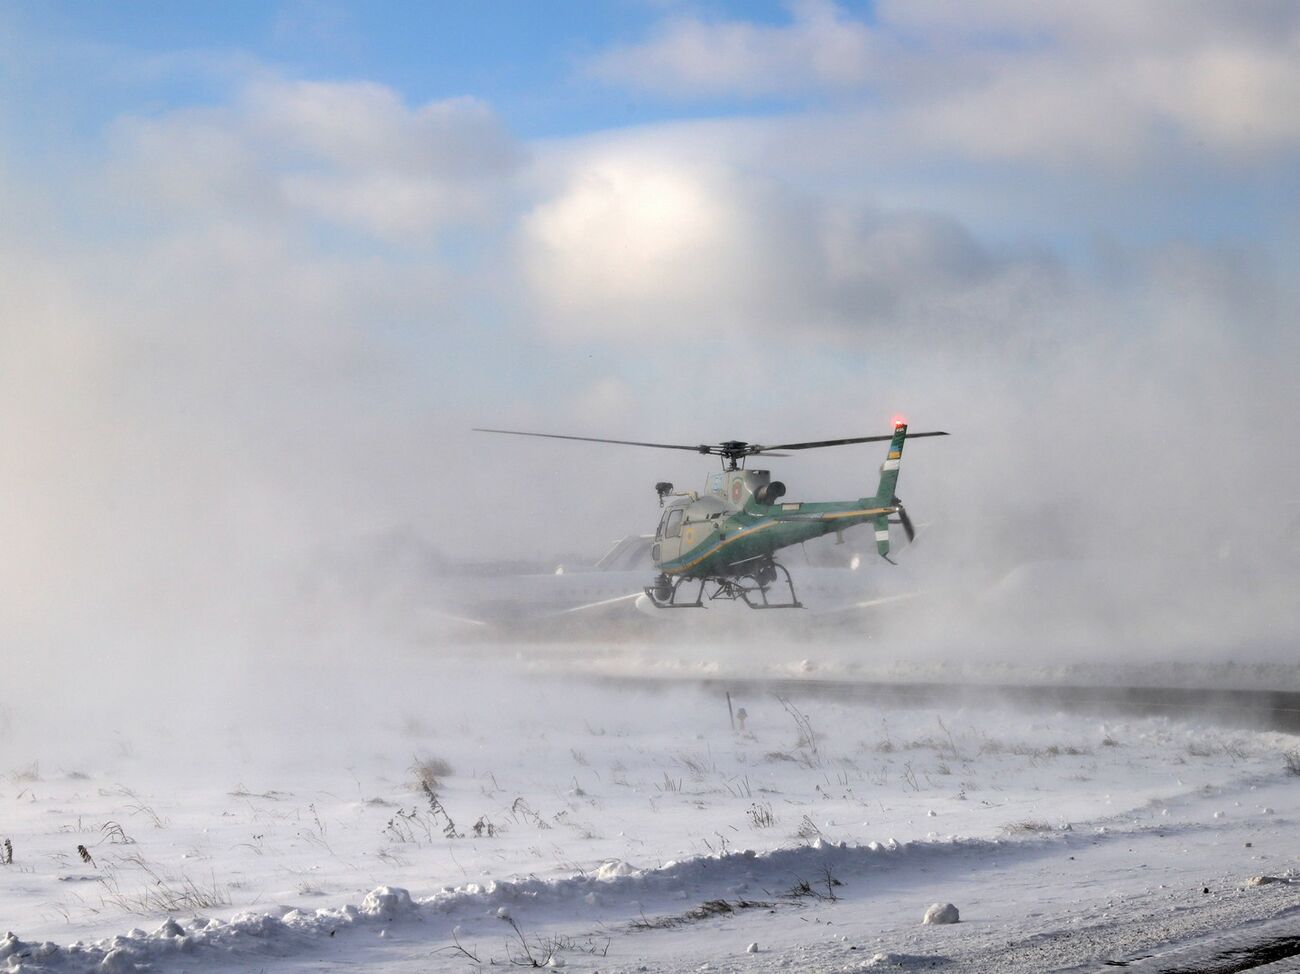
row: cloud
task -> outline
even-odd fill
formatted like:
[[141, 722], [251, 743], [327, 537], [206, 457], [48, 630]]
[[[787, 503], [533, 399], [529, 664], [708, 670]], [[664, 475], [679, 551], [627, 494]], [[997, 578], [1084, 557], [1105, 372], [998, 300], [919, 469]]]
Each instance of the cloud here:
[[833, 194], [796, 188], [785, 181], [717, 161], [687, 145], [666, 152], [635, 142], [616, 147], [602, 145], [570, 158], [560, 188], [523, 217], [519, 260], [550, 332], [563, 338], [648, 343], [665, 336], [699, 334], [763, 340], [782, 335], [877, 338], [904, 321], [952, 331], [970, 328], [998, 329], [994, 308], [1009, 301], [1042, 299], [1059, 284], [1058, 268], [1047, 257], [994, 253], [951, 217], [919, 210], [890, 210]]
[[368, 82], [261, 81], [246, 85], [236, 105], [179, 110], [156, 117], [127, 118], [117, 122], [115, 134], [119, 173], [135, 195], [154, 198], [160, 211], [216, 212], [278, 217], [294, 214], [398, 243], [490, 218], [506, 196], [503, 186], [524, 161], [524, 153], [485, 104], [472, 98], [449, 99], [409, 108], [391, 88]]
[[931, 40], [964, 39], [967, 43], [996, 40], [1007, 46], [1014, 41], [1026, 46], [1056, 44], [1083, 49], [1170, 51], [1196, 49], [1210, 43], [1274, 44], [1295, 28], [1299, 16], [1289, 0], [1270, 0], [1244, 5], [1226, 5], [1210, 0], [1155, 0], [1142, 4], [1105, 2], [1083, 5], [1038, 4], [1030, 0], [982, 0], [976, 4], [957, 0], [883, 0], [876, 6], [880, 22], [900, 31], [924, 32]]
[[795, 6], [788, 24], [771, 25], [742, 20], [669, 19], [646, 41], [605, 51], [589, 66], [598, 76], [621, 84], [683, 98], [836, 95], [838, 103], [877, 117], [880, 133], [918, 148], [989, 161], [1018, 161], [1069, 167], [1103, 164], [1119, 171], [1188, 149], [1237, 165], [1300, 149], [1300, 10], [1292, 4], [1231, 5], [1195, 3], [1041, 5], [1004, 0], [975, 4], [934, 0], [925, 3], [881, 3], [869, 24], [830, 2]]
[[1248, 163], [1278, 152], [1293, 153], [1300, 145], [1300, 70], [1292, 50], [1263, 50], [1226, 46], [1208, 46], [1202, 49], [1163, 53], [1142, 52], [1089, 58], [1055, 51], [1006, 57], [990, 62], [983, 82], [907, 105], [899, 111], [899, 120], [918, 143], [983, 160], [1039, 162], [1068, 167], [1084, 160], [1126, 169], [1187, 147], [1229, 163]]
[[874, 76], [875, 37], [865, 24], [846, 15], [838, 6], [825, 0], [804, 0], [791, 5], [791, 22], [783, 27], [743, 21], [709, 21], [677, 15], [665, 22], [647, 42], [607, 50], [587, 64], [587, 71], [597, 78], [690, 97], [736, 94], [757, 95], [858, 87]]

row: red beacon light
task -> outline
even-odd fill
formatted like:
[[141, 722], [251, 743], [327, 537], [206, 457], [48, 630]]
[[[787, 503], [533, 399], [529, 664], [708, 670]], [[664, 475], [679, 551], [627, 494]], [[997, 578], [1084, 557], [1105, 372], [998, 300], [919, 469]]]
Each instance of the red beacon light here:
[[894, 428], [907, 425], [906, 420], [903, 416], [899, 415], [895, 415], [893, 419], [893, 424]]

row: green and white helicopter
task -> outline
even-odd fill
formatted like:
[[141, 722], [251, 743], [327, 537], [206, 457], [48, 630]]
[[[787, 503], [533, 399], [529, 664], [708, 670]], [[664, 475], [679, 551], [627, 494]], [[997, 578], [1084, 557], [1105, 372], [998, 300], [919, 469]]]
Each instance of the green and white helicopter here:
[[[889, 562], [889, 524], [899, 522], [910, 542], [916, 531], [895, 491], [905, 439], [949, 435], [941, 431], [910, 433], [902, 417], [895, 417], [893, 434], [767, 445], [732, 440], [716, 444], [680, 445], [510, 430], [475, 428], [480, 432], [690, 451], [721, 457], [722, 470], [709, 475], [704, 491], [675, 491], [671, 482], [654, 485], [663, 510], [651, 554], [659, 574], [643, 592], [653, 606], [663, 609], [704, 607], [705, 599], [739, 600], [752, 609], [801, 608], [789, 571], [774, 558], [779, 550], [861, 524], [873, 524], [878, 554]], [[789, 456], [785, 452], [882, 441], [890, 442], [875, 495], [849, 501], [784, 502], [785, 484], [771, 480], [769, 471], [745, 469], [745, 460], [755, 456]], [[788, 590], [788, 598], [774, 597], [773, 588]], [[692, 598], [684, 588], [696, 585]]]

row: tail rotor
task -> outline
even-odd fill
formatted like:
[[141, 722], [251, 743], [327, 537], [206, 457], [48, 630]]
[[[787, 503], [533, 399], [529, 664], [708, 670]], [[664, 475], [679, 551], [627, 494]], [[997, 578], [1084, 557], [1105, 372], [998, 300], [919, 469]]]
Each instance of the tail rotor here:
[[912, 521], [901, 501], [900, 497], [894, 496], [891, 504], [897, 508], [897, 520], [891, 521], [891, 523], [896, 523], [901, 525], [909, 544], [913, 542], [915, 537], [915, 529]]

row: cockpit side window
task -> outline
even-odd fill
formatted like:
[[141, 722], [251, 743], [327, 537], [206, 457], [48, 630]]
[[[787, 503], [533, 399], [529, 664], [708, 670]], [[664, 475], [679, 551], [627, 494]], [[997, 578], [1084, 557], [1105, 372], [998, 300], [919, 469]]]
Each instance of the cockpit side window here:
[[663, 534], [665, 538], [674, 538], [680, 536], [681, 530], [681, 525], [683, 514], [682, 510], [679, 508], [670, 511], [666, 520], [663, 526]]

